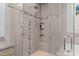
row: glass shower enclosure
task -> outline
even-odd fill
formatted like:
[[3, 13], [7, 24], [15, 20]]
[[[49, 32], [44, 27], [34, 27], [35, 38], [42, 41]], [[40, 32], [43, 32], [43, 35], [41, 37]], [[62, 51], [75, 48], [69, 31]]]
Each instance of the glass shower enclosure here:
[[[76, 18], [74, 17], [78, 16], [78, 13], [74, 12], [76, 11], [76, 4], [72, 3], [9, 3], [5, 4], [6, 6], [6, 19], [5, 17], [6, 21], [6, 25], [7, 23], [6, 28], [6, 41], [9, 41], [15, 44], [15, 53], [16, 51], [15, 55], [18, 56], [72, 56], [76, 55], [78, 49], [78, 33], [76, 36], [75, 32], [75, 28], [78, 29], [78, 19], [77, 21], [75, 20]], [[76, 25], [75, 23], [76, 21], [77, 23]], [[77, 39], [75, 39], [76, 37]], [[76, 43], [77, 41], [77, 45]], [[77, 25], [77, 28], [76, 26]]]

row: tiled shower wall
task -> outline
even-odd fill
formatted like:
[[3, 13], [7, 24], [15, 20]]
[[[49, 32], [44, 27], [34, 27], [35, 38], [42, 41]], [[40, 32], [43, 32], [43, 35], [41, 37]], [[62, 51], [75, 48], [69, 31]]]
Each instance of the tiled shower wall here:
[[[64, 45], [63, 41], [64, 43], [63, 39], [64, 40], [65, 27], [65, 23], [66, 17], [65, 18], [66, 14], [66, 10], [65, 7], [66, 9], [66, 4], [56, 4], [52, 3], [54, 4], [50, 3], [52, 4], [42, 4], [41, 7], [41, 17], [44, 19], [40, 20], [44, 22], [43, 28], [44, 26], [44, 31], [43, 29], [42, 34], [44, 34], [44, 36], [41, 36], [41, 38], [39, 42], [39, 49], [45, 51], [47, 51], [51, 53], [56, 54], [56, 53], [62, 44], [63, 45]], [[63, 50], [64, 52], [64, 49]]]
[[[39, 26], [40, 18], [39, 20], [40, 12], [39, 14], [40, 10], [40, 6], [37, 4], [33, 4], [35, 3], [31, 4], [30, 3], [28, 4], [22, 4], [20, 9], [17, 5], [16, 7], [17, 4], [6, 4], [6, 41], [10, 41], [14, 43], [15, 45], [16, 56], [17, 55], [29, 55], [30, 52], [31, 54], [37, 50], [38, 48], [38, 41], [40, 38], [40, 33], [39, 35], [40, 31], [40, 24]], [[31, 38], [29, 40], [29, 29], [28, 29], [30, 26], [30, 34]]]

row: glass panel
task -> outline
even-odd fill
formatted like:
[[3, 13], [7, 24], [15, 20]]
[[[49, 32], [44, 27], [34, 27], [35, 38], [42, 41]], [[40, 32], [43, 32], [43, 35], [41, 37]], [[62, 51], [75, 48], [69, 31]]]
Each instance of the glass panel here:
[[74, 9], [74, 15], [75, 25], [75, 29], [74, 27], [75, 31], [75, 34], [74, 39], [75, 37], [74, 44], [74, 55], [79, 56], [79, 51], [78, 53], [79, 49], [79, 4], [75, 4]]

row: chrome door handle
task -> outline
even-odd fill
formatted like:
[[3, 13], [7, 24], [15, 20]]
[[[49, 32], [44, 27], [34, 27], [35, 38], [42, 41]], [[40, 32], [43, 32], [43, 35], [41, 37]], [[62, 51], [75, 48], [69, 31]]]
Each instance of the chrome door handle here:
[[[69, 38], [70, 42], [70, 48], [72, 51], [72, 37]], [[66, 50], [66, 38], [64, 38], [64, 50]]]
[[71, 51], [72, 49], [72, 36], [71, 38]]
[[64, 51], [66, 48], [65, 49], [66, 44], [65, 41], [66, 41], [64, 37]]

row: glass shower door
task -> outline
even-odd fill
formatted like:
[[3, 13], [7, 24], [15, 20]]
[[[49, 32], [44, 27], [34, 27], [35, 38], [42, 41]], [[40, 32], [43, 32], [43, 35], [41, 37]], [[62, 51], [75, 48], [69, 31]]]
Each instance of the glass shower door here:
[[64, 41], [64, 55], [69, 56], [73, 56], [74, 54], [74, 4], [70, 3], [69, 3], [67, 4], [66, 5], [66, 13], [67, 11], [66, 16], [65, 28]]
[[[54, 32], [56, 31], [59, 35], [57, 36], [59, 39], [57, 39], [58, 41], [55, 42], [58, 42], [56, 45], [53, 45], [56, 46], [58, 44], [58, 47], [59, 49], [57, 50], [56, 55], [61, 55], [61, 56], [73, 56], [74, 55], [74, 17], [73, 16], [74, 16], [74, 4], [71, 3], [63, 3], [63, 4], [59, 4], [59, 25], [58, 26], [59, 26], [59, 32], [56, 31], [56, 28]], [[54, 33], [55, 36], [54, 37], [57, 35]], [[53, 31], [54, 29], [52, 29]], [[54, 38], [56, 40], [56, 38]], [[55, 25], [55, 24], [54, 25]], [[57, 24], [56, 24], [57, 25]], [[61, 38], [61, 39], [60, 39]], [[52, 41], [51, 41], [52, 42]], [[59, 42], [58, 41], [59, 41]], [[60, 44], [59, 44], [60, 43]]]

